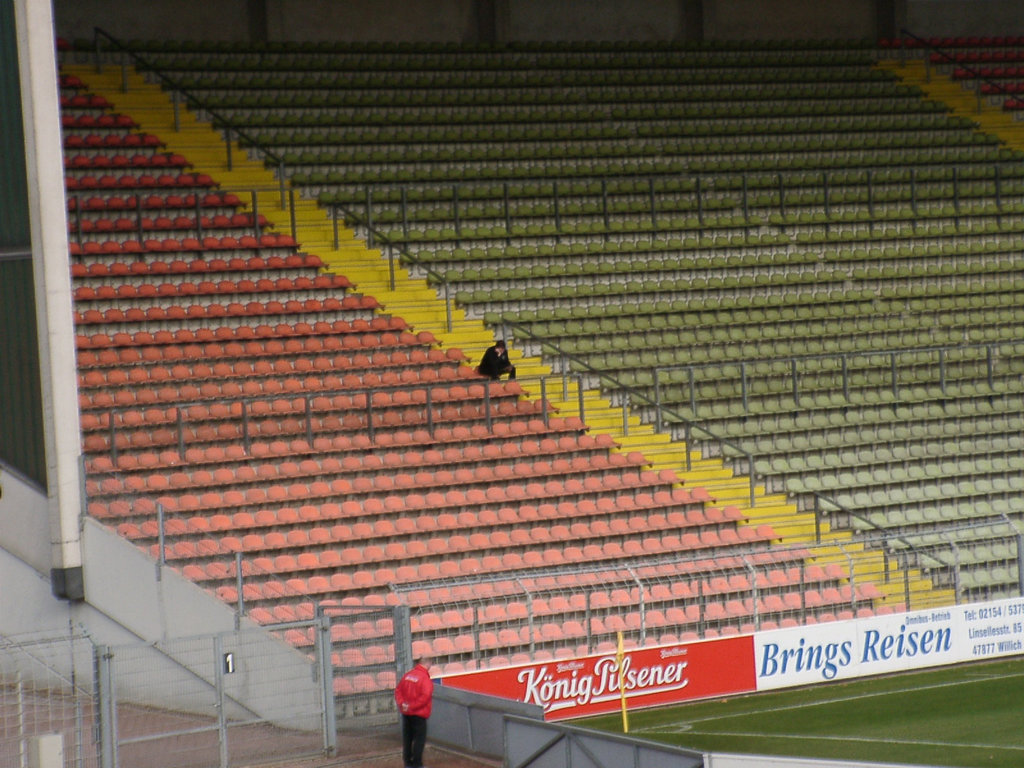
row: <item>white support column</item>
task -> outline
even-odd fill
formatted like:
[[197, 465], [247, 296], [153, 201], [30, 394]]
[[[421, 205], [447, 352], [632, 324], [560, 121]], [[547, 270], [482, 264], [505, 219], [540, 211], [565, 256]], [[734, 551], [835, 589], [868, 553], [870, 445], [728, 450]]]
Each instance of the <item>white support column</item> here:
[[61, 127], [52, 4], [49, 0], [14, 0], [22, 101], [36, 305], [37, 309], [50, 526], [52, 590], [57, 597], [83, 599], [80, 515], [81, 499], [79, 464], [82, 444], [78, 398]]

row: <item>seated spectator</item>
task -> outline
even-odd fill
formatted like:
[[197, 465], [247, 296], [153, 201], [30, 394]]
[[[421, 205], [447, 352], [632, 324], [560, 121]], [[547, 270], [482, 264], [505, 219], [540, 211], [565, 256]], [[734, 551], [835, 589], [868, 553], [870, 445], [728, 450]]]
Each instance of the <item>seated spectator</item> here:
[[477, 370], [482, 375], [497, 381], [504, 374], [508, 374], [510, 380], [514, 380], [516, 376], [516, 370], [509, 360], [504, 340], [499, 340], [485, 351]]

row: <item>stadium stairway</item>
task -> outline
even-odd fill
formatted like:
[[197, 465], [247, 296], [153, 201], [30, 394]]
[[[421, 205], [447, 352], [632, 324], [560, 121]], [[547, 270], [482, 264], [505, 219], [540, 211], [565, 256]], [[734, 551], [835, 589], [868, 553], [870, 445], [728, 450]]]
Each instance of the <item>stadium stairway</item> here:
[[[173, 105], [168, 95], [133, 70], [127, 74], [127, 90], [122, 90], [121, 71], [109, 67], [98, 74], [92, 66], [64, 66], [63, 71], [88, 83], [93, 91], [102, 94], [120, 110], [133, 115], [146, 131], [160, 135], [175, 151], [186, 155], [196, 167], [213, 171], [224, 186], [232, 189], [256, 191], [260, 211], [282, 232], [290, 230], [291, 220], [287, 207], [282, 207], [279, 181], [272, 172], [233, 143], [231, 149], [231, 169], [227, 167], [227, 150], [222, 136], [189, 110], [179, 110], [179, 130], [175, 130]], [[391, 290], [388, 264], [379, 250], [367, 248], [349, 227], [339, 227], [338, 248], [334, 248], [333, 223], [315, 201], [295, 196], [295, 237], [309, 251], [317, 253], [333, 272], [343, 272], [366, 293], [373, 294], [394, 313], [400, 314], [417, 330], [433, 330], [445, 346], [463, 348], [470, 356], [481, 352], [493, 342], [486, 329], [478, 321], [468, 321], [458, 309], [453, 310], [453, 330], [447, 333], [445, 307], [425, 282], [411, 278], [401, 266], [396, 265], [396, 291]], [[521, 374], [530, 375], [549, 372], [537, 361], [516, 360]]]
[[920, 88], [928, 98], [946, 104], [956, 115], [969, 118], [977, 124], [980, 131], [997, 136], [1010, 147], [1024, 150], [1024, 123], [1017, 121], [999, 105], [994, 105], [982, 98], [980, 111], [979, 102], [975, 91], [969, 87], [970, 81], [957, 81], [939, 71], [933, 66], [928, 66], [923, 59], [897, 60], [879, 61], [878, 68], [894, 73], [906, 83]]
[[976, 91], [971, 87], [971, 81], [957, 81], [934, 66], [929, 65], [924, 58], [909, 59], [888, 59], [877, 62], [878, 68], [895, 74], [907, 84], [918, 87], [929, 99], [946, 104], [955, 115], [968, 118], [976, 123], [978, 130], [996, 136], [1009, 147], [1024, 151], [1024, 123], [1015, 120], [1012, 114], [1004, 110], [1001, 104], [993, 104], [987, 99], [983, 98], [979, 101]]
[[[103, 95], [121, 111], [132, 115], [144, 131], [161, 136], [169, 150], [186, 156], [199, 172], [214, 175], [227, 190], [256, 190], [259, 211], [282, 233], [292, 228], [291, 214], [282, 204], [279, 181], [265, 165], [232, 143], [230, 169], [223, 136], [189, 110], [179, 109], [176, 131], [174, 107], [169, 95], [131, 69], [123, 76], [120, 68], [106, 67], [102, 73], [87, 65], [65, 65], [61, 71], [85, 81], [93, 92]], [[469, 359], [476, 359], [493, 341], [493, 334], [481, 321], [469, 319], [459, 308], [452, 309], [452, 330], [448, 332], [446, 307], [425, 281], [412, 278], [404, 268], [395, 263], [395, 290], [391, 289], [389, 264], [380, 250], [368, 248], [348, 226], [339, 228], [338, 248], [334, 248], [334, 224], [316, 201], [295, 196], [295, 238], [305, 249], [318, 254], [332, 272], [343, 274], [364, 294], [374, 296], [390, 313], [402, 316], [414, 331], [430, 331], [445, 347], [462, 349]], [[686, 445], [642, 422], [633, 414], [625, 414], [594, 389], [582, 393], [587, 425], [591, 430], [612, 435], [622, 453], [640, 452], [653, 470], [674, 469], [689, 487], [706, 488], [710, 499], [721, 506], [734, 505], [742, 511], [741, 525], [772, 525], [786, 545], [812, 544], [816, 537], [813, 513], [802, 512], [784, 496], [767, 493], [763, 486], [755, 487], [755, 504], [749, 501], [749, 477], [737, 476], [721, 459], [690, 455], [691, 470], [687, 470]], [[834, 531], [823, 521], [821, 539], [834, 545], [816, 562], [851, 566], [851, 556], [857, 576], [883, 573], [882, 554], [860, 546], [849, 532]], [[930, 581], [914, 570], [905, 575], [892, 571], [889, 582], [878, 585], [883, 595], [880, 605], [903, 605], [909, 588], [914, 606], [949, 604], [953, 599], [942, 590], [931, 591]], [[552, 373], [540, 359], [517, 357], [513, 346], [513, 358], [528, 396], [539, 396], [527, 383], [528, 378]], [[549, 393], [552, 405], [566, 413], [576, 412], [580, 399], [574, 383], [563, 392]]]
[[908, 84], [918, 87], [929, 99], [943, 103], [956, 115], [968, 118], [976, 123], [978, 130], [996, 136], [1009, 147], [1016, 149], [1024, 149], [1024, 124], [1018, 121], [1009, 113], [1003, 110], [1001, 105], [992, 104], [986, 99], [978, 99], [976, 91], [970, 87], [970, 81], [958, 81], [929, 65], [923, 57], [912, 59], [886, 59], [878, 62], [877, 67], [895, 74]]
[[[345, 274], [362, 292], [373, 295], [393, 313], [402, 315], [415, 330], [430, 330], [445, 346], [461, 348], [471, 360], [478, 358], [493, 341], [492, 333], [476, 320], [468, 320], [460, 309], [452, 308], [452, 329], [449, 333], [444, 305], [425, 281], [412, 278], [402, 266], [395, 264], [396, 290], [390, 288], [389, 265], [380, 250], [368, 248], [348, 227], [339, 231], [339, 248], [334, 248], [333, 223], [315, 201], [296, 198], [296, 239], [307, 249], [318, 254], [332, 271]], [[263, 163], [249, 158], [245, 152], [232, 145], [232, 169], [227, 168], [224, 140], [208, 123], [201, 122], [192, 111], [179, 110], [179, 130], [175, 131], [174, 110], [168, 95], [134, 71], [127, 73], [127, 90], [122, 90], [121, 70], [109, 67], [99, 74], [90, 65], [64, 66], [65, 73], [79, 77], [123, 111], [133, 115], [145, 130], [165, 138], [170, 148], [188, 157], [202, 172], [212, 172], [228, 189], [256, 189], [260, 211], [281, 231], [287, 231], [291, 223], [288, 211], [281, 208], [279, 182]], [[588, 427], [615, 436], [623, 452], [641, 451], [656, 470], [685, 466], [685, 449], [631, 415], [624, 429], [622, 413], [594, 390], [584, 391]], [[521, 379], [552, 373], [538, 358], [521, 358], [513, 347], [511, 352]], [[552, 399], [556, 407], [575, 411], [579, 399], [575, 384], [571, 384], [565, 400]], [[714, 481], [724, 468], [719, 464], [701, 475], [701, 480]]]

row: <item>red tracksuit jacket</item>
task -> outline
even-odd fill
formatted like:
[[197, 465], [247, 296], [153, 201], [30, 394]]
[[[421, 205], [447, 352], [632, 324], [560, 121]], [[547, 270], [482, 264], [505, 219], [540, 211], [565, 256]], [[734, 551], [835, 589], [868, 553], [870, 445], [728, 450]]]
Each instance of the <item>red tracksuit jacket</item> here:
[[421, 665], [417, 665], [402, 677], [395, 690], [395, 698], [400, 714], [429, 718], [432, 706], [433, 683], [426, 668]]

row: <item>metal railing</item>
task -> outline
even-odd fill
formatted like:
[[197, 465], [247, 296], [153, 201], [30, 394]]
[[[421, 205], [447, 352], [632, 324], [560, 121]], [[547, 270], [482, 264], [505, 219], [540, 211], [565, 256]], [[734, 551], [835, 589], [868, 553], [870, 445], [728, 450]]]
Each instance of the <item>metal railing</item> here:
[[[783, 619], [801, 624], [824, 613], [858, 615], [860, 611], [896, 605], [899, 610], [912, 610], [936, 604], [934, 594], [919, 591], [912, 571], [929, 574], [937, 591], [949, 590], [951, 605], [999, 596], [1024, 596], [1023, 574], [1009, 574], [1009, 581], [990, 584], [982, 580], [991, 564], [967, 556], [971, 547], [1001, 545], [1006, 551], [1010, 570], [1024, 556], [1024, 542], [1019, 528], [1008, 521], [996, 525], [973, 525], [915, 535], [874, 533], [850, 545], [772, 548], [773, 557], [798, 561], [799, 577], [790, 585], [773, 584], [768, 575], [780, 566], [761, 563], [756, 547], [731, 555], [731, 564], [702, 570], [708, 564], [699, 554], [657, 555], [603, 564], [524, 568], [512, 575], [505, 573], [391, 585], [402, 605], [421, 594], [449, 595], [430, 605], [410, 604], [410, 615], [415, 619], [421, 611], [471, 610], [473, 621], [461, 630], [473, 638], [472, 648], [459, 647], [466, 666], [485, 665], [488, 656], [518, 651], [532, 658], [539, 651], [551, 652], [558, 642], [544, 639], [544, 625], [562, 618], [535, 614], [531, 608], [538, 601], [577, 601], [566, 611], [581, 624], [584, 634], [565, 642], [582, 645], [591, 653], [610, 641], [614, 633], [597, 633], [592, 620], [633, 616], [629, 625], [621, 624], [628, 640], [639, 645], [657, 642], [662, 633], [690, 632], [697, 638], [729, 626], [734, 631], [755, 631], [775, 626]], [[520, 637], [511, 651], [483, 637], [509, 628]], [[502, 606], [520, 605], [518, 612], [503, 610], [500, 620], [489, 609], [495, 599], [493, 585], [502, 584]], [[827, 606], [806, 591], [842, 587]], [[721, 603], [728, 601], [746, 606], [743, 616], [721, 614]], [[692, 579], [691, 594], [671, 592], [674, 579]], [[665, 623], [666, 605], [694, 609]], [[794, 588], [799, 589], [796, 602], [765, 602]], [[877, 570], [870, 570], [861, 556], [865, 549], [878, 554]], [[607, 601], [610, 591], [623, 590], [631, 595], [631, 602]], [[811, 575], [812, 563], [836, 564], [837, 569]], [[423, 629], [411, 635], [414, 641], [430, 635], [433, 630]], [[517, 591], [506, 591], [511, 582], [519, 584]], [[878, 602], [884, 589], [888, 603]]]
[[[194, 199], [188, 218], [188, 226], [181, 225], [180, 217], [176, 217], [171, 227], [160, 228], [153, 226], [147, 227], [145, 222], [148, 210], [144, 203], [145, 190], [135, 190], [131, 198], [130, 208], [117, 211], [119, 218], [126, 219], [131, 216], [132, 229], [119, 228], [115, 231], [103, 231], [94, 233], [99, 237], [134, 237], [140, 245], [148, 238], [157, 236], [164, 231], [187, 231], [201, 241], [209, 230], [227, 229], [233, 232], [242, 231], [251, 232], [258, 242], [265, 230], [261, 220], [257, 189], [248, 190], [251, 212], [251, 230], [234, 225], [220, 226], [210, 223], [204, 228], [203, 220], [211, 217], [204, 212], [209, 207], [221, 207], [234, 210], [234, 206], [226, 203], [222, 206], [206, 205], [203, 198], [206, 192], [194, 188], [189, 193]], [[91, 195], [87, 192], [73, 192], [68, 195], [70, 208], [73, 241], [81, 251], [89, 236], [83, 223], [87, 220], [88, 211], [84, 204], [85, 199]], [[294, 240], [297, 234], [293, 224], [291, 234]]]
[[[596, 629], [591, 620], [615, 617], [631, 642], [641, 645], [656, 642], [665, 631], [704, 637], [708, 632], [763, 630], [787, 620], [802, 624], [814, 618], [882, 609], [912, 610], [935, 605], [937, 596], [948, 605], [1024, 594], [1024, 532], [1004, 515], [999, 522], [981, 522], [941, 528], [868, 532], [853, 542], [782, 546], [743, 540], [720, 549], [721, 565], [708, 560], [709, 551], [650, 552], [560, 565], [539, 565], [528, 557], [522, 565], [431, 580], [391, 571], [389, 561], [342, 564], [328, 574], [323, 567], [278, 572], [260, 564], [259, 559], [295, 552], [297, 545], [276, 549], [238, 551], [228, 558], [220, 546], [176, 531], [173, 542], [189, 541], [200, 570], [221, 575], [200, 577], [199, 585], [213, 589], [236, 610], [236, 623], [257, 609], [265, 613], [277, 603], [319, 602], [317, 612], [334, 623], [385, 619], [395, 633], [363, 631], [364, 645], [394, 644], [394, 659], [411, 663], [411, 644], [433, 636], [470, 635], [473, 645], [454, 648], [452, 659], [485, 666], [489, 657], [521, 652], [530, 657], [560, 646], [543, 632], [549, 622], [577, 618], [583, 634], [563, 642], [592, 652], [609, 640], [609, 633]], [[385, 600], [380, 594], [370, 603], [338, 604], [333, 595], [346, 588], [332, 578], [339, 570], [363, 572], [362, 589], [370, 586], [371, 574], [383, 567], [392, 574], [375, 587], [388, 590], [397, 600]], [[181, 569], [192, 560], [166, 557], [176, 548], [167, 532], [165, 516], [158, 509], [155, 580], [172, 564]], [[472, 619], [462, 627], [416, 623], [422, 611], [437, 614], [450, 609]], [[534, 613], [533, 605], [565, 603], [564, 614]], [[745, 606], [742, 614], [724, 614], [721, 606], [727, 602]], [[808, 590], [837, 590], [826, 602], [809, 594]], [[496, 641], [495, 634], [504, 629], [514, 629], [515, 640]], [[475, 550], [449, 553], [449, 558], [480, 556]], [[685, 616], [666, 614], [667, 607], [686, 608]], [[932, 585], [921, 592], [921, 573]], [[691, 585], [683, 592], [675, 590], [681, 580]], [[774, 580], [782, 570], [791, 571], [783, 581]], [[608, 597], [618, 589], [630, 599]]]
[[[860, 359], [865, 362], [861, 369], [879, 372], [877, 383], [869, 388], [884, 394], [888, 402], [899, 403], [905, 387], [937, 387], [941, 395], [947, 395], [950, 384], [948, 373], [950, 365], [949, 360], [953, 353], [982, 352], [981, 359], [968, 361], [983, 364], [984, 369], [982, 378], [972, 377], [971, 384], [983, 383], [992, 394], [996, 394], [996, 359], [1005, 360], [1008, 355], [1021, 355], [1024, 351], [1024, 342], [1007, 341], [999, 343], [946, 345], [823, 354], [810, 354], [779, 358], [755, 358], [726, 362], [691, 365], [657, 366], [652, 369], [655, 402], [660, 404], [664, 377], [676, 372], [686, 373], [683, 389], [689, 391], [686, 400], [692, 413], [697, 414], [700, 406], [696, 373], [700, 371], [711, 373], [725, 369], [738, 369], [741, 411], [745, 415], [751, 414], [750, 369], [756, 366], [782, 362], [787, 365], [788, 373], [771, 373], [774, 381], [790, 381], [788, 392], [796, 408], [801, 407], [801, 397], [811, 394], [801, 388], [801, 379], [807, 376], [839, 376], [842, 398], [848, 405], [853, 403], [853, 380], [855, 376], [850, 364]], [[935, 372], [935, 377], [916, 378], [908, 384], [901, 379], [900, 357], [913, 357], [914, 361], [904, 367], [919, 369], [924, 365]], [[805, 374], [799, 369], [803, 365], [816, 362], [831, 363]], [[921, 361], [921, 355], [934, 356], [934, 367]], [[781, 390], [771, 394], [782, 394]]]
[[[548, 426], [552, 417], [576, 415], [584, 424], [591, 415], [587, 410], [586, 389], [598, 385], [620, 402], [622, 432], [629, 436], [631, 416], [653, 410], [653, 427], [661, 433], [669, 424], [689, 448], [682, 468], [691, 472], [695, 448], [707, 456], [723, 456], [748, 477], [748, 504], [758, 506], [758, 484], [767, 483], [772, 474], [758, 470], [758, 464], [772, 455], [750, 450], [738, 440], [724, 437], [703, 423], [699, 415], [694, 372], [699, 368], [712, 371], [722, 364], [653, 369], [654, 393], [624, 382], [553, 343], [533, 336], [527, 328], [510, 322], [503, 327], [504, 334], [541, 344], [557, 364], [551, 376], [522, 377], [516, 382], [540, 402], [535, 417]], [[502, 415], [493, 402], [504, 386], [482, 378], [460, 378], [445, 382], [426, 382], [388, 387], [387, 391], [405, 395], [402, 409], [410, 415], [399, 424], [385, 422], [382, 416], [393, 403], [374, 405], [374, 395], [381, 392], [380, 387], [309, 392], [283, 392], [274, 395], [172, 403], [165, 403], [166, 427], [176, 435], [172, 444], [161, 446], [182, 456], [198, 437], [190, 433], [190, 409], [197, 405], [206, 412], [218, 404], [224, 414], [215, 421], [235, 424], [243, 450], [250, 456], [256, 435], [255, 420], [288, 418], [298, 424], [298, 432], [276, 436], [272, 439], [300, 439], [312, 446], [316, 437], [335, 434], [317, 424], [324, 416], [346, 413], [360, 417], [361, 430], [372, 442], [379, 431], [423, 429], [432, 437], [441, 420], [440, 411], [450, 400], [438, 393], [455, 388], [478, 388], [478, 393], [468, 392], [477, 411], [475, 417], [491, 434]], [[870, 529], [877, 527], [862, 513], [848, 508], [832, 495], [820, 491], [811, 494], [817, 542], [821, 540], [823, 522], [837, 513]], [[672, 369], [686, 371], [690, 389], [690, 414], [663, 399], [661, 376]], [[113, 465], [131, 440], [120, 438], [125, 413], [139, 412], [139, 407], [107, 408], [105, 432]], [[862, 355], [884, 359], [894, 405], [900, 403], [899, 351], [882, 350]], [[789, 360], [794, 370], [800, 361], [833, 359], [844, 378], [840, 389], [847, 403], [852, 403], [849, 366], [841, 364], [850, 355], [813, 355]], [[1002, 345], [976, 345], [969, 347], [982, 353], [988, 388], [994, 392], [994, 362]], [[932, 350], [940, 363], [933, 384], [945, 392], [948, 383], [943, 363], [948, 353], [965, 347], [937, 347]], [[351, 399], [353, 407], [341, 412], [330, 402], [338, 396]], [[800, 403], [799, 374], [793, 380], [794, 403]], [[750, 413], [746, 387], [742, 390], [743, 413]]]
[[[319, 429], [316, 424], [318, 414], [335, 414], [342, 410], [332, 406], [329, 401], [339, 397], [352, 399], [354, 407], [344, 412], [360, 416], [359, 431], [373, 441], [378, 432], [397, 428], [423, 429], [432, 437], [442, 420], [440, 410], [451, 403], [462, 404], [463, 400], [455, 401], [439, 396], [439, 392], [460, 388], [479, 389], [476, 394], [470, 392], [471, 400], [479, 402], [479, 412], [475, 414], [490, 433], [501, 414], [493, 402], [504, 390], [504, 386], [482, 377], [446, 381], [309, 392], [284, 392], [268, 396], [170, 402], [164, 405], [164, 412], [170, 416], [165, 424], [149, 423], [149, 429], [162, 426], [173, 430], [174, 440], [160, 447], [178, 452], [182, 458], [193, 443], [189, 440], [190, 408], [197, 407], [207, 409], [223, 405], [224, 416], [198, 420], [215, 420], [219, 423], [237, 423], [240, 443], [246, 454], [251, 454], [256, 433], [253, 421], [292, 418], [301, 422], [299, 431], [283, 436], [290, 439], [303, 439], [311, 446], [316, 436], [332, 435], [338, 432]], [[121, 450], [118, 438], [122, 431], [127, 432], [130, 428], [123, 425], [123, 414], [140, 412], [140, 407], [114, 407], [102, 411], [106, 416], [106, 432], [111, 460], [116, 467]], [[407, 402], [398, 407], [413, 414], [400, 424], [386, 424], [377, 414], [389, 412], [389, 406], [374, 403], [374, 396], [383, 392], [406, 395]], [[536, 417], [547, 425], [553, 414], [550, 401], [543, 397]], [[151, 405], [147, 409], [161, 410], [159, 405]], [[267, 404], [268, 408], [256, 409], [257, 404]]]
[[[740, 188], [718, 176], [706, 178], [695, 172], [680, 180], [686, 190], [658, 190], [655, 177], [600, 178], [589, 182], [568, 178], [536, 182], [517, 180], [520, 190], [514, 198], [509, 181], [501, 181], [502, 195], [483, 199], [497, 205], [497, 210], [473, 213], [479, 194], [466, 194], [478, 187], [491, 188], [493, 184], [468, 182], [447, 185], [430, 201], [433, 205], [429, 216], [414, 218], [415, 199], [410, 193], [420, 188], [407, 183], [395, 183], [382, 200], [377, 197], [388, 188], [381, 184], [366, 186], [362, 205], [326, 200], [324, 206], [344, 210], [348, 218], [365, 226], [371, 247], [375, 240], [398, 243], [423, 243], [423, 228], [440, 228], [442, 242], [459, 247], [464, 241], [486, 239], [499, 242], [526, 237], [568, 238], [580, 233], [580, 220], [596, 224], [582, 231], [605, 238], [631, 231], [651, 235], [687, 230], [699, 236], [720, 226], [709, 217], [714, 214], [736, 217], [725, 228], [746, 231], [767, 224], [784, 230], [787, 225], [798, 223], [801, 210], [822, 214], [807, 221], [825, 227], [861, 221], [869, 226], [905, 218], [911, 224], [922, 218], [951, 218], [958, 227], [970, 199], [993, 200], [997, 218], [1009, 208], [1007, 197], [1021, 197], [1014, 164], [993, 163], [989, 174], [979, 174], [977, 166], [945, 165], [949, 177], [927, 183], [918, 177], [926, 171], [912, 166], [898, 168], [900, 179], [881, 183], [877, 176], [894, 168], [857, 168], [863, 179], [855, 196], [843, 192], [835, 177], [848, 178], [850, 171], [822, 171], [810, 182], [806, 171], [746, 171], [738, 173]], [[618, 192], [623, 202], [612, 203], [609, 188], [612, 181], [648, 186], [646, 192]], [[964, 194], [964, 185], [979, 182], [991, 184], [991, 191], [981, 196]], [[520, 197], [530, 201], [530, 212], [518, 212], [512, 202]], [[583, 200], [597, 200], [584, 210], [569, 204]], [[400, 232], [383, 231], [382, 223], [400, 224]], [[483, 236], [473, 224], [474, 220], [489, 222]], [[772, 179], [766, 187], [750, 185], [753, 179]], [[393, 188], [398, 187], [397, 211]], [[528, 194], [522, 187], [539, 187]], [[952, 215], [943, 208], [952, 203]], [[437, 203], [448, 203], [440, 212]], [[765, 220], [754, 218], [760, 212]]]
[[[977, 84], [975, 88], [976, 94], [976, 113], [981, 114], [983, 97], [981, 84], [984, 83], [1007, 97], [1017, 98], [1017, 94], [1012, 94], [1001, 84], [983, 75], [967, 63], [956, 61], [955, 56], [942, 48], [906, 29], [901, 27], [900, 33], [916, 42], [920, 48], [924, 48], [937, 54], [950, 63], [970, 73]], [[924, 60], [926, 83], [931, 81], [931, 58], [926, 56]]]
[[226, 152], [226, 165], [229, 171], [233, 166], [231, 141], [233, 136], [243, 138], [254, 149], [260, 153], [277, 168], [281, 209], [285, 210], [287, 206], [286, 193], [286, 170], [283, 158], [272, 150], [263, 146], [243, 128], [237, 125], [205, 102], [201, 97], [190, 91], [175, 80], [162, 72], [143, 56], [99, 27], [94, 27], [94, 42], [95, 64], [97, 72], [103, 72], [103, 54], [101, 41], [105, 41], [121, 54], [120, 68], [122, 91], [128, 91], [128, 60], [143, 67], [161, 82], [164, 87], [171, 92], [174, 109], [174, 125], [176, 131], [180, 130], [179, 102], [181, 96], [210, 116], [212, 124], [224, 131]]

